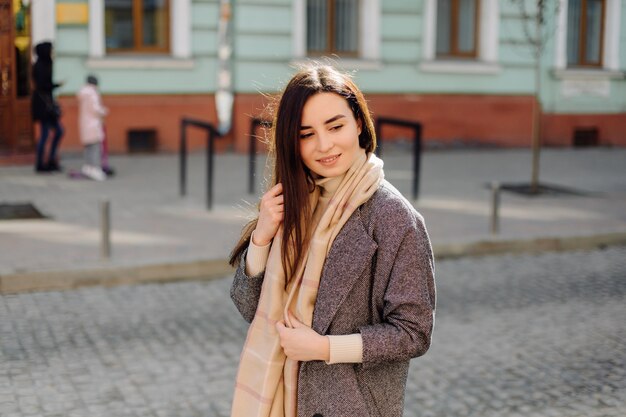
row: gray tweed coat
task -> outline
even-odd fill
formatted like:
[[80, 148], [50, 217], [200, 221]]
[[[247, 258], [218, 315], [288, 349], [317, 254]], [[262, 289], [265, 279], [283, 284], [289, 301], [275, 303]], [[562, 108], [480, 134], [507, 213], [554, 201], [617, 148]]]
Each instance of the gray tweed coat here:
[[[328, 364], [322, 361], [301, 362], [298, 384], [298, 417], [388, 417], [401, 416], [403, 412], [404, 393], [410, 359], [424, 354], [429, 349], [434, 322], [435, 297], [434, 264], [430, 243], [422, 218], [391, 184], [385, 180], [371, 198], [354, 212], [335, 239], [324, 266], [313, 316], [313, 329], [323, 335], [339, 335], [360, 332], [363, 340], [363, 364]], [[261, 290], [263, 273], [253, 277], [245, 276], [245, 263], [242, 258], [231, 287], [231, 298], [246, 321], [251, 322], [254, 316]]]

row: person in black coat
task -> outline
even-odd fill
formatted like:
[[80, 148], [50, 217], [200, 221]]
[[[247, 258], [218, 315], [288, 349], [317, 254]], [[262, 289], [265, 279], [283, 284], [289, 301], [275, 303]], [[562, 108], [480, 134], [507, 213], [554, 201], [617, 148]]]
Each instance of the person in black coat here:
[[[32, 75], [34, 86], [31, 102], [33, 121], [40, 121], [40, 136], [37, 147], [35, 172], [61, 171], [57, 156], [57, 149], [64, 132], [60, 122], [60, 109], [54, 100], [52, 92], [62, 84], [52, 82], [53, 65], [52, 56], [53, 48], [51, 42], [41, 42], [35, 46], [35, 51], [38, 58], [32, 68]], [[46, 160], [45, 155], [46, 143], [51, 129], [55, 131], [50, 148], [49, 155]]]

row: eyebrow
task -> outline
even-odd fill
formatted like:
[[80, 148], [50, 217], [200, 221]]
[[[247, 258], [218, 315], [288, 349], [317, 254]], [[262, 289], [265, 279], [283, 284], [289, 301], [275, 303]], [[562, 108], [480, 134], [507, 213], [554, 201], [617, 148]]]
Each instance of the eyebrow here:
[[[333, 122], [339, 119], [346, 117], [346, 116], [342, 114], [338, 114], [325, 121], [324, 124], [328, 124]], [[310, 129], [313, 127], [309, 126], [302, 126], [301, 125], [300, 130]]]

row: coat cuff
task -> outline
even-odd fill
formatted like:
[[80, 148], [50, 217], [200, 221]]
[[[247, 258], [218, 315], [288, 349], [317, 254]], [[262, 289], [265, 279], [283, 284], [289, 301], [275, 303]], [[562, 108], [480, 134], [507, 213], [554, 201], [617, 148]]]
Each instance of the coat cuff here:
[[258, 246], [253, 243], [253, 239], [251, 237], [248, 249], [245, 264], [245, 271], [246, 275], [251, 277], [257, 275], [262, 272], [265, 268], [269, 254], [271, 243], [263, 246]]
[[327, 364], [348, 363], [362, 363], [363, 343], [360, 333], [354, 333], [356, 334], [344, 335], [328, 335], [329, 341], [330, 360], [326, 362]]

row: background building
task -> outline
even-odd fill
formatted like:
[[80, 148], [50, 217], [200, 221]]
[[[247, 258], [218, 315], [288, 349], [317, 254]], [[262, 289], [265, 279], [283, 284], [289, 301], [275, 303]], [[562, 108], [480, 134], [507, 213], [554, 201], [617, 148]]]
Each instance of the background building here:
[[[532, 42], [537, 0], [236, 0], [231, 1], [231, 84], [234, 94], [233, 129], [220, 143], [242, 152], [247, 149], [251, 116], [261, 116], [268, 101], [261, 93], [276, 93], [293, 72], [294, 66], [322, 56], [334, 57], [336, 65], [355, 72], [356, 81], [365, 92], [375, 115], [399, 117], [423, 122], [425, 140], [443, 142], [477, 142], [508, 146], [530, 146], [535, 88], [535, 64]], [[110, 115], [106, 121], [111, 150], [119, 152], [152, 147], [163, 152], [177, 149], [180, 119], [185, 116], [216, 122], [215, 96], [218, 86], [218, 27], [222, 10], [218, 0], [29, 0], [0, 0], [0, 62], [2, 68], [0, 149], [7, 154], [29, 149], [33, 141], [28, 102], [28, 52], [37, 41], [53, 40], [56, 48], [55, 79], [66, 81], [58, 91], [64, 112], [63, 121], [67, 129], [62, 149], [78, 149], [75, 94], [88, 73], [97, 75]], [[545, 46], [540, 66], [541, 134], [544, 145], [572, 146], [577, 131], [589, 136], [585, 140], [603, 145], [626, 145], [626, 2], [622, 0], [548, 0], [543, 35]], [[384, 137], [402, 136], [402, 131], [387, 130]], [[192, 146], [204, 146], [199, 132]]]

